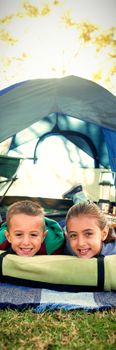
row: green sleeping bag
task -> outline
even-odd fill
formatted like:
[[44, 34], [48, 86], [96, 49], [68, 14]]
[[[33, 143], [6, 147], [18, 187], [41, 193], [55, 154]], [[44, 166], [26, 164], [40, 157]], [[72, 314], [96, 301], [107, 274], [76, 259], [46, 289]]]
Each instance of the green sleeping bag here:
[[1, 281], [6, 282], [10, 282], [15, 284], [32, 286], [51, 289], [69, 291], [98, 291], [102, 290], [107, 291], [116, 290], [116, 255], [109, 256], [89, 259], [80, 259], [76, 257], [59, 255], [47, 256], [48, 255], [29, 257], [25, 257], [9, 254], [6, 252], [0, 251], [0, 277]]

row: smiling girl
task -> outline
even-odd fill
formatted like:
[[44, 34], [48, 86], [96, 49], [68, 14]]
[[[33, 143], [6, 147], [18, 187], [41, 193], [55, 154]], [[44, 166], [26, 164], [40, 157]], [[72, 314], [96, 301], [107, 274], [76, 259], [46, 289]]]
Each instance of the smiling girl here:
[[99, 255], [109, 255], [116, 254], [116, 236], [114, 231], [103, 212], [100, 209], [95, 203], [83, 202], [85, 203], [76, 204], [71, 207], [68, 212], [66, 218], [66, 229], [67, 233], [66, 234], [67, 238], [66, 249], [66, 254], [74, 255], [80, 258], [90, 258], [95, 257]]

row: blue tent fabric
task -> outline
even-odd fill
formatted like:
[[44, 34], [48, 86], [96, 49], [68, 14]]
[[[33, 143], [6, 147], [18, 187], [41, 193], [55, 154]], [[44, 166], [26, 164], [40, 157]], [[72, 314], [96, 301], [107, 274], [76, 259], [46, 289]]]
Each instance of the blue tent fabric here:
[[[97, 147], [98, 153], [102, 155], [101, 157], [105, 159], [107, 152], [105, 145], [107, 146], [109, 157], [109, 165], [106, 159], [105, 164], [101, 163], [104, 167], [111, 167], [112, 171], [116, 171], [115, 156], [115, 146], [114, 146], [116, 135], [116, 97], [103, 87], [89, 80], [74, 76], [68, 76], [63, 78], [43, 79], [35, 79], [18, 83], [5, 89], [0, 92], [0, 118], [1, 122], [0, 143], [10, 137], [15, 135], [24, 129], [29, 127], [35, 123], [43, 121], [49, 116], [49, 125], [54, 118], [58, 113], [60, 122], [65, 124], [65, 119], [72, 117], [86, 123], [86, 136], [88, 136], [88, 129], [91, 140], [92, 136], [89, 126], [93, 125], [99, 130], [97, 136], [93, 137], [92, 143], [95, 137], [95, 146]], [[79, 127], [75, 128], [75, 132], [77, 132]], [[67, 132], [69, 131], [68, 124], [67, 126]], [[74, 136], [68, 136], [74, 139]], [[102, 136], [99, 138], [99, 133]], [[62, 118], [62, 117], [64, 117], [64, 123]], [[104, 142], [104, 134], [105, 136], [105, 142]], [[90, 152], [88, 145], [88, 152]], [[83, 138], [80, 143], [82, 144]], [[84, 130], [84, 126], [81, 128]]]
[[110, 160], [111, 168], [113, 172], [116, 172], [116, 131], [111, 130], [104, 128], [103, 129], [103, 130], [107, 146]]

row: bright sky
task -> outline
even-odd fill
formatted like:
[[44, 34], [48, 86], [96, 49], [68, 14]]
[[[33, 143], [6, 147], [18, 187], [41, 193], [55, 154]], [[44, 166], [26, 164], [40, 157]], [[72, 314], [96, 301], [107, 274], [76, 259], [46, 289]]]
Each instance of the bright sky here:
[[[116, 74], [113, 75], [110, 84], [106, 77], [106, 73], [111, 67], [111, 62], [106, 57], [106, 50], [103, 50], [102, 54], [98, 54], [96, 59], [96, 53], [95, 48], [92, 44], [87, 44], [83, 47], [77, 34], [77, 29], [73, 27], [68, 27], [64, 24], [62, 19], [64, 14], [69, 14], [74, 22], [89, 21], [96, 25], [100, 26], [100, 29], [105, 30], [112, 26], [116, 26], [116, 0], [69, 0], [59, 1], [59, 5], [55, 6], [55, 1], [50, 0], [46, 1], [40, 0], [42, 1], [33, 0], [29, 2], [28, 1], [14, 0], [5, 0], [0, 2], [0, 18], [1, 20], [7, 16], [14, 15], [13, 18], [5, 23], [1, 23], [1, 29], [9, 32], [16, 41], [9, 43], [3, 40], [3, 34], [1, 34], [0, 49], [0, 89], [19, 81], [35, 78], [41, 78], [60, 77], [64, 75], [77, 75], [88, 79], [95, 80], [92, 76], [93, 72], [98, 72], [99, 69], [103, 70], [101, 79], [99, 83], [115, 94], [116, 88]], [[23, 4], [32, 4], [38, 8], [38, 16], [27, 16]], [[45, 4], [49, 4], [51, 9], [51, 14], [44, 16], [40, 13]]]
[[[63, 1], [58, 1], [60, 5], [60, 7], [55, 7], [59, 10], [54, 12], [62, 12], [62, 10], [67, 9], [71, 10], [71, 11], [74, 17], [75, 15], [75, 20], [91, 20], [101, 25], [103, 29], [113, 25], [116, 25], [116, 18], [115, 14], [116, 6], [116, 1], [114, 0], [85, 0], [61, 0]], [[0, 3], [0, 18], [4, 18], [3, 17], [15, 12], [15, 11], [19, 11], [24, 3], [31, 3], [31, 4], [36, 6], [40, 9], [43, 5], [47, 4], [54, 5], [52, 4], [56, 1], [47, 0], [49, 1], [35, 0], [26, 1], [18, 0], [1, 0]]]

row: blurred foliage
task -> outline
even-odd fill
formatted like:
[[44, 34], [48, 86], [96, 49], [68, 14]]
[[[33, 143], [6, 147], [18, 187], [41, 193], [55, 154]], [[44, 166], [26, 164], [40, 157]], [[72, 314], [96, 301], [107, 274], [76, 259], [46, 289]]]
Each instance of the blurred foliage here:
[[7, 43], [8, 44], [13, 45], [17, 43], [19, 41], [17, 39], [13, 38], [13, 36], [7, 31], [3, 29], [0, 29], [0, 40], [1, 40]]
[[[58, 23], [63, 30], [66, 29], [66, 40], [68, 45], [69, 36], [76, 32], [75, 51], [70, 53], [70, 64], [76, 64], [77, 68], [80, 57], [79, 56], [83, 49], [90, 50], [90, 60], [91, 58], [91, 52], [90, 47], [92, 47], [94, 51], [94, 56], [93, 60], [97, 62], [95, 70], [88, 78], [94, 81], [97, 81], [112, 90], [112, 79], [114, 84], [114, 79], [116, 72], [116, 65], [115, 61], [116, 57], [116, 27], [112, 26], [104, 30], [95, 23], [92, 23], [86, 20], [79, 22], [75, 20], [71, 10], [73, 8], [73, 4], [71, 4], [67, 1], [56, 0], [52, 1], [48, 0], [46, 3], [43, 1], [39, 1], [34, 3], [30, 0], [21, 2], [18, 11], [14, 11], [14, 13], [10, 13], [0, 19], [0, 41], [7, 44], [10, 47], [17, 45], [23, 41], [22, 36], [18, 37], [15, 33], [12, 33], [11, 26], [12, 23], [17, 21], [17, 27], [20, 26], [20, 20], [23, 20], [24, 30], [24, 36], [26, 31], [30, 31], [30, 37], [31, 39], [32, 32], [33, 20], [37, 21], [36, 25], [46, 17], [47, 20], [52, 15], [54, 19], [52, 23], [55, 23], [55, 16], [58, 15]], [[0, 54], [1, 60], [2, 75], [7, 81], [9, 76], [8, 67], [8, 62], [11, 66], [11, 48], [10, 51], [10, 57], [2, 55], [2, 49]], [[62, 62], [61, 76], [69, 75], [69, 64], [67, 56], [66, 47], [62, 51]], [[26, 46], [25, 51], [22, 47], [22, 53], [19, 53], [16, 58], [13, 52], [12, 56], [12, 61], [16, 64], [29, 58], [30, 52], [29, 54]], [[51, 77], [56, 74], [59, 67], [56, 67], [55, 56], [54, 58], [54, 64], [51, 62]], [[28, 30], [27, 28], [27, 18], [30, 23]], [[52, 33], [51, 31], [50, 42], [50, 46], [52, 43]], [[46, 40], [46, 55], [48, 45], [47, 38]], [[41, 38], [43, 34], [43, 28], [42, 26]], [[38, 35], [39, 30], [38, 29], [35, 35]], [[86, 68], [90, 63], [86, 62]], [[18, 67], [22, 70], [22, 65]], [[16, 75], [18, 70], [14, 70]], [[78, 0], [77, 2], [77, 11], [78, 9]], [[56, 48], [57, 46], [57, 37], [56, 39]], [[74, 40], [73, 35], [71, 40]], [[38, 44], [38, 50], [39, 48], [39, 42]], [[33, 55], [33, 49], [32, 51], [32, 57]]]

